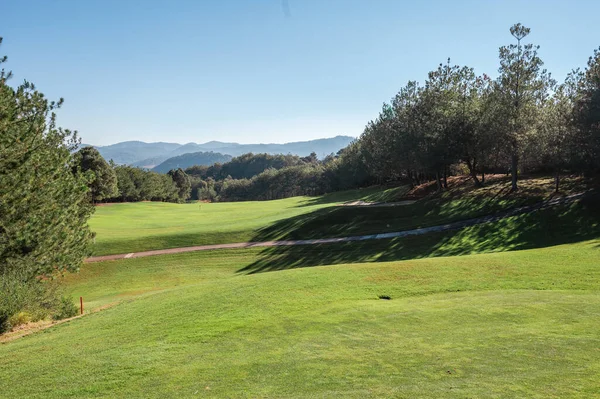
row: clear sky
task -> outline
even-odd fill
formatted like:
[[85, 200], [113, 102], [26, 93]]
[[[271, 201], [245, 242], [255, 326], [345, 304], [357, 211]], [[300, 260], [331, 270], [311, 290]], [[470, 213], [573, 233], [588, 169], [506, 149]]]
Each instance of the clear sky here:
[[41, 0], [2, 0], [0, 7], [0, 36], [5, 37], [0, 53], [10, 57], [6, 68], [14, 71], [14, 84], [27, 78], [51, 98], [65, 97], [66, 102], [58, 118], [61, 126], [78, 130], [85, 143], [102, 145], [128, 140], [184, 142], [235, 141], [244, 143], [297, 141], [343, 134], [358, 137], [367, 121], [375, 117], [383, 102], [388, 100], [410, 79], [422, 81], [428, 72], [450, 56], [453, 63], [472, 66], [479, 73], [496, 74], [498, 46], [512, 42], [508, 28], [518, 21], [533, 29], [529, 41], [542, 45], [541, 55], [547, 67], [559, 81], [574, 67], [583, 66], [600, 42], [600, 1], [507, 1], [491, 0], [457, 1], [345, 0]]

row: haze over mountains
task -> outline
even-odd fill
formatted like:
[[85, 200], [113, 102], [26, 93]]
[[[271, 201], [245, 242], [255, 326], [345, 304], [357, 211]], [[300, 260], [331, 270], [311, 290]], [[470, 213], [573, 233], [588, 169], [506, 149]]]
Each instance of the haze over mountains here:
[[[95, 146], [106, 160], [112, 160], [118, 164], [125, 164], [147, 168], [154, 168], [163, 163], [174, 164], [181, 160], [167, 161], [171, 158], [185, 154], [198, 153], [205, 153], [198, 156], [204, 159], [225, 159], [247, 153], [291, 154], [302, 156], [306, 156], [314, 152], [321, 158], [332, 153], [336, 153], [341, 149], [347, 146], [354, 138], [349, 136], [335, 136], [337, 137], [281, 144], [244, 144], [215, 141], [211, 141], [203, 144], [191, 143], [184, 144], [161, 142], [147, 143], [139, 141], [128, 141], [106, 146]], [[186, 164], [194, 161], [193, 156], [184, 157]], [[209, 152], [220, 153], [215, 156], [206, 156]]]

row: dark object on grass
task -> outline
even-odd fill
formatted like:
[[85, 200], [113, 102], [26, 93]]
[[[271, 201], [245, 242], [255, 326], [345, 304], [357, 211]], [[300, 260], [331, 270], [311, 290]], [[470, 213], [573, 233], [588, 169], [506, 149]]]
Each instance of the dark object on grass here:
[[378, 298], [384, 300], [391, 300], [392, 298], [388, 295], [378, 295]]

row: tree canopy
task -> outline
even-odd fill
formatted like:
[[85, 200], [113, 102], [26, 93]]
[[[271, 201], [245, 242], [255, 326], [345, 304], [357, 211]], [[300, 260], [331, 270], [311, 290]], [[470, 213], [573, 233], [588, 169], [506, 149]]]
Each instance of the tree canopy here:
[[109, 165], [95, 148], [91, 147], [85, 147], [74, 153], [75, 163], [73, 170], [75, 174], [82, 172], [88, 174], [90, 180], [89, 184], [91, 197], [93, 202], [98, 202], [116, 196], [118, 192], [117, 181], [117, 177], [113, 168]]

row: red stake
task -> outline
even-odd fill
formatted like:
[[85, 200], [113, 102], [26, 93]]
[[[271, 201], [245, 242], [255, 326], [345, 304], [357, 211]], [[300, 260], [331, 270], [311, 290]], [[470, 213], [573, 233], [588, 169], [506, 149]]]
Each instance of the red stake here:
[[82, 315], [84, 312], [83, 302], [83, 298], [81, 296], [80, 299], [80, 311]]

